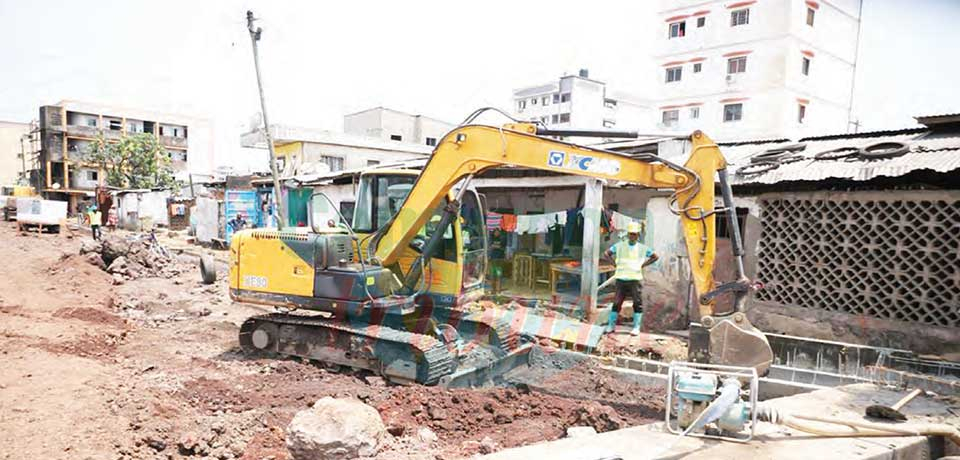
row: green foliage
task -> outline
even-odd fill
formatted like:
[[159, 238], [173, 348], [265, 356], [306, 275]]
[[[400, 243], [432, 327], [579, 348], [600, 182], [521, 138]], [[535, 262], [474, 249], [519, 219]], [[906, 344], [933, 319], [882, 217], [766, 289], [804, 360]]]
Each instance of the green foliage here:
[[166, 151], [160, 144], [156, 136], [146, 133], [141, 133], [124, 137], [117, 142], [108, 142], [101, 134], [92, 144], [88, 153], [91, 160], [99, 165], [107, 174], [107, 185], [122, 188], [169, 188], [175, 185], [171, 163]]

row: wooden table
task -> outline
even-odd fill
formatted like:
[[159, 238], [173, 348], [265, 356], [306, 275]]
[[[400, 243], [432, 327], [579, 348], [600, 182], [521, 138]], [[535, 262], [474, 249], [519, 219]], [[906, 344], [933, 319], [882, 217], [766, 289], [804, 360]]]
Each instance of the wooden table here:
[[[573, 265], [569, 264], [569, 262], [555, 262], [550, 264], [550, 277], [551, 293], [557, 294], [556, 285], [561, 274], [567, 274], [577, 276], [582, 276], [582, 267], [580, 263]], [[611, 264], [600, 264], [597, 271], [599, 275], [615, 271], [615, 266]]]

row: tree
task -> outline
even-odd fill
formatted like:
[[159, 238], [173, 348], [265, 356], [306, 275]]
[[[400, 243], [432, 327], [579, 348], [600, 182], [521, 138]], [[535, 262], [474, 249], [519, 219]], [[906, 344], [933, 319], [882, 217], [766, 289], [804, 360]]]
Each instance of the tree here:
[[175, 185], [171, 163], [166, 151], [160, 144], [156, 136], [146, 133], [142, 133], [123, 137], [117, 142], [108, 142], [101, 134], [92, 144], [88, 153], [91, 160], [99, 165], [107, 174], [107, 185], [122, 188], [169, 188]]

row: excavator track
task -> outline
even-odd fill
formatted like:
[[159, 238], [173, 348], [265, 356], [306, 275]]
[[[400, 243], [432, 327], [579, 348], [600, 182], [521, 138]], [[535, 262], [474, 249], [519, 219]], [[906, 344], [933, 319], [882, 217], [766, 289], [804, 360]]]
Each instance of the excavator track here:
[[384, 326], [371, 325], [359, 322], [356, 326], [347, 321], [329, 319], [317, 316], [306, 316], [283, 313], [273, 313], [249, 318], [241, 327], [239, 339], [242, 348], [246, 351], [269, 351], [289, 356], [297, 356], [355, 368], [367, 369], [380, 374], [391, 381], [402, 383], [414, 382], [426, 385], [436, 384], [441, 377], [451, 374], [457, 369], [456, 357], [445, 344], [432, 337]]

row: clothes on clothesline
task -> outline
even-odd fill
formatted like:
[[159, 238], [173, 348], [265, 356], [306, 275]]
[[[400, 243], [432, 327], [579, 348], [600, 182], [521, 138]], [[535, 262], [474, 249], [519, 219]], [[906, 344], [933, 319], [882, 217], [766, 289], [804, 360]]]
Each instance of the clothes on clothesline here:
[[552, 225], [566, 225], [567, 219], [567, 213], [565, 211], [542, 214], [521, 215], [517, 216], [517, 222], [516, 233], [520, 234], [533, 233], [547, 233]]
[[512, 214], [503, 214], [501, 218], [502, 219], [501, 228], [505, 231], [512, 233], [516, 231], [517, 225], [517, 216]]
[[611, 231], [625, 232], [629, 223], [634, 222], [639, 223], [643, 229], [644, 224], [643, 219], [637, 219], [615, 211], [611, 211]]
[[502, 228], [503, 219], [503, 215], [499, 213], [491, 212], [486, 212], [486, 222], [487, 230], [491, 231]]

